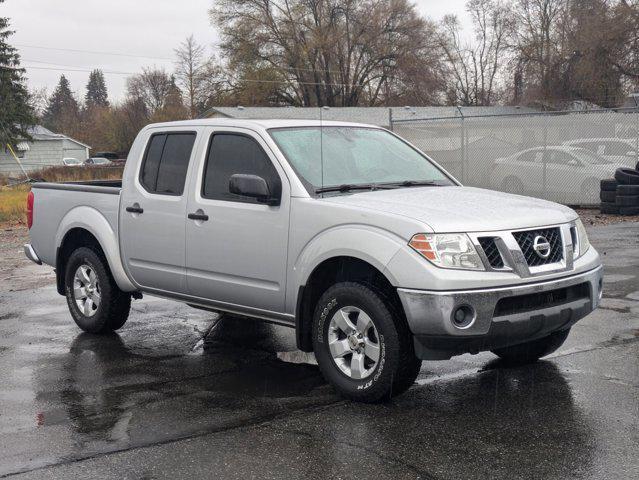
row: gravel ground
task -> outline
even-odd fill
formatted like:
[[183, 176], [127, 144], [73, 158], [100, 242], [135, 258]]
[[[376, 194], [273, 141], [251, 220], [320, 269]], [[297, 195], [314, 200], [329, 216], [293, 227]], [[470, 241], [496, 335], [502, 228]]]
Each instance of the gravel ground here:
[[52, 268], [47, 266], [39, 266], [26, 259], [23, 250], [23, 245], [28, 242], [28, 231], [25, 223], [18, 222], [0, 224], [0, 292], [7, 292], [24, 290], [36, 288], [52, 283], [55, 277]]
[[639, 216], [636, 215], [632, 216], [601, 214], [598, 209], [576, 209], [586, 226], [602, 226], [620, 223], [635, 222], [639, 222]]

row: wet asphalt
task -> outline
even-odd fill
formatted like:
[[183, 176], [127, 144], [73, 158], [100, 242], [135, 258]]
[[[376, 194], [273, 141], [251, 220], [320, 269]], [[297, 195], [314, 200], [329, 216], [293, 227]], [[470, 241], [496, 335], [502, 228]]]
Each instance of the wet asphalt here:
[[547, 359], [530, 366], [510, 368], [488, 353], [461, 356], [445, 362], [425, 362], [417, 383], [407, 393], [384, 405], [363, 405], [342, 400], [327, 386], [310, 356], [295, 351], [293, 330], [252, 320], [218, 316], [175, 303], [149, 297], [135, 302], [130, 320], [118, 335], [100, 337], [81, 333], [72, 322], [64, 299], [51, 287], [0, 294], [0, 477], [57, 479], [84, 478], [150, 479], [159, 478], [245, 478], [506, 479], [639, 479], [639, 223], [590, 228], [591, 242], [601, 251], [606, 269], [605, 294], [601, 308], [576, 325], [564, 347]]

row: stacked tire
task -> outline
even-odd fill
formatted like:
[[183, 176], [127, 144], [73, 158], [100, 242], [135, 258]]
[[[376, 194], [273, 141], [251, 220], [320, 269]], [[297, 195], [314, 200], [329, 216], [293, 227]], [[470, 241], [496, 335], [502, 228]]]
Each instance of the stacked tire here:
[[619, 168], [615, 173], [615, 179], [610, 179], [602, 180], [600, 185], [601, 187], [600, 195], [601, 201], [601, 213], [608, 214], [633, 215], [639, 215], [639, 170], [630, 168]]

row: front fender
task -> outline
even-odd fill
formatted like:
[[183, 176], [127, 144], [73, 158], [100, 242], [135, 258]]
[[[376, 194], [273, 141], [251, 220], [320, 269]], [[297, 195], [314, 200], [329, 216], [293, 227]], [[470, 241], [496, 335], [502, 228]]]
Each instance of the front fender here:
[[323, 262], [332, 258], [345, 256], [359, 259], [368, 263], [384, 274], [392, 285], [397, 285], [397, 280], [391, 272], [386, 271], [386, 266], [396, 253], [404, 245], [405, 240], [391, 232], [379, 228], [363, 225], [341, 225], [321, 232], [310, 240], [301, 250], [293, 265], [291, 273], [291, 280], [288, 284], [287, 311], [295, 311], [295, 300], [299, 287], [305, 285], [313, 271]]
[[57, 252], [63, 241], [67, 233], [73, 229], [80, 228], [88, 231], [97, 239], [104, 252], [112, 274], [118, 286], [122, 291], [129, 292], [138, 290], [129, 279], [123, 268], [120, 253], [117, 233], [112, 227], [106, 217], [97, 210], [91, 207], [85, 206], [79, 206], [71, 210], [64, 216], [59, 225], [56, 233], [55, 242]]

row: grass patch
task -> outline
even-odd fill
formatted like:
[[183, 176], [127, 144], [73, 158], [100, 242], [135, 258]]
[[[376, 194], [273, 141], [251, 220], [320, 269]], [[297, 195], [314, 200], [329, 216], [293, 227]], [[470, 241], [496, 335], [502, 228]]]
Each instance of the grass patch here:
[[[28, 173], [32, 179], [51, 182], [88, 181], [95, 180], [121, 180], [124, 167], [120, 166], [92, 167], [86, 167], [82, 166], [78, 167], [62, 166], [52, 167]], [[12, 182], [8, 177], [0, 175], [0, 185], [10, 185]], [[23, 176], [20, 180], [24, 180]]]
[[0, 222], [13, 221], [26, 221], [26, 201], [30, 186], [26, 185], [15, 187], [7, 187], [0, 189]]
[[[123, 167], [72, 167], [62, 166], [60, 167], [53, 167], [30, 173], [31, 178], [51, 182], [88, 181], [95, 180], [118, 180], [122, 178]], [[30, 187], [29, 183], [20, 185], [0, 187], [0, 222], [15, 221], [26, 221], [26, 200]], [[0, 185], [6, 184], [8, 178], [0, 178]]]

